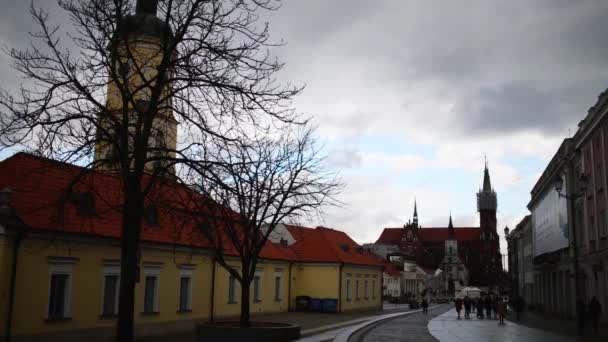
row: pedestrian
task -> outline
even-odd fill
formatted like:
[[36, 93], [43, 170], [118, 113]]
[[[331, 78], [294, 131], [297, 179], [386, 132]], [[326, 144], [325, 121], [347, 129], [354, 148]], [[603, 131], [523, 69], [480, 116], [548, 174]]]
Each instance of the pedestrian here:
[[588, 312], [593, 324], [594, 332], [598, 333], [598, 329], [599, 319], [602, 313], [602, 309], [601, 305], [596, 297], [597, 296], [593, 296], [589, 304], [589, 307]]
[[492, 300], [489, 295], [486, 295], [483, 303], [486, 311], [486, 315], [488, 319], [492, 319], [491, 312], [492, 314]]
[[578, 298], [576, 306], [577, 310], [577, 326], [579, 335], [582, 336], [584, 332], [586, 315], [586, 310], [584, 301], [582, 298]]
[[465, 319], [470, 319], [471, 305], [471, 299], [467, 296], [464, 297], [463, 303], [465, 311]]
[[501, 297], [492, 295], [492, 310], [495, 318], [499, 317], [498, 316], [498, 306], [501, 300]]
[[499, 320], [499, 324], [503, 325], [505, 324], [504, 320], [507, 313], [507, 303], [504, 301], [499, 299], [497, 302], [497, 311]]
[[428, 312], [428, 303], [426, 299], [427, 298], [423, 298], [421, 303], [422, 309], [423, 314], [427, 314]]
[[483, 310], [483, 301], [481, 297], [479, 297], [478, 299], [477, 297], [476, 308], [477, 314], [477, 318], [482, 319], [484, 318]]
[[461, 298], [456, 298], [454, 304], [455, 302], [455, 307], [458, 315], [457, 319], [460, 319], [460, 313], [462, 309], [463, 301]]

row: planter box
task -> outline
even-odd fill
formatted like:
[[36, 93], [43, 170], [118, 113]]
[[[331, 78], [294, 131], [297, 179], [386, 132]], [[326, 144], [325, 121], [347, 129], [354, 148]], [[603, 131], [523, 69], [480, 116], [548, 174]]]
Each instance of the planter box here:
[[243, 327], [239, 326], [239, 322], [216, 322], [196, 325], [196, 338], [197, 342], [202, 342], [217, 341], [221, 342], [236, 341], [284, 342], [298, 340], [301, 337], [300, 326], [284, 323], [260, 322], [251, 322], [251, 327]]

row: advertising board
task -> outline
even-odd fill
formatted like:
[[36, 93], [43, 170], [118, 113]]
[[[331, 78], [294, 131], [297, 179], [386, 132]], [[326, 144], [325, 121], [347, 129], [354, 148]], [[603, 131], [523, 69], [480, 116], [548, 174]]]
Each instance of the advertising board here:
[[[556, 190], [551, 188], [532, 211], [532, 221], [534, 233], [534, 256], [540, 255], [558, 250], [568, 246], [568, 227], [567, 200], [559, 196]], [[564, 189], [568, 189], [564, 180]]]

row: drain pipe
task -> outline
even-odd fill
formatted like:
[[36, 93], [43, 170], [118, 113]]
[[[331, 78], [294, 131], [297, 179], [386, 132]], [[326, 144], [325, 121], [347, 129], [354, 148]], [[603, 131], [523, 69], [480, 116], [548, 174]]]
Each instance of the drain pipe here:
[[291, 262], [289, 263], [288, 272], [288, 312], [292, 312], [291, 297], [292, 277], [292, 270], [293, 262]]

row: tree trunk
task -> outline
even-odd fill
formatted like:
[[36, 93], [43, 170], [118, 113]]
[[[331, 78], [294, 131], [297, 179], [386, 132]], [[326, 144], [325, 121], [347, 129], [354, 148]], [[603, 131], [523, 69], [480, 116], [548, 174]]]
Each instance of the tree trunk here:
[[251, 280], [244, 276], [241, 283], [241, 302], [240, 325], [242, 326], [250, 326], [250, 288]]
[[143, 210], [143, 201], [140, 189], [140, 182], [130, 179], [126, 189], [124, 210], [122, 217], [121, 260], [120, 286], [119, 299], [119, 309], [116, 336], [116, 341], [123, 342], [130, 342], [134, 341], [134, 305], [135, 285], [138, 280], [138, 250], [141, 227], [141, 214]]

